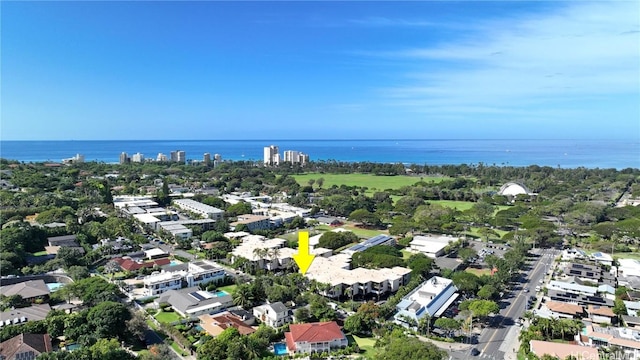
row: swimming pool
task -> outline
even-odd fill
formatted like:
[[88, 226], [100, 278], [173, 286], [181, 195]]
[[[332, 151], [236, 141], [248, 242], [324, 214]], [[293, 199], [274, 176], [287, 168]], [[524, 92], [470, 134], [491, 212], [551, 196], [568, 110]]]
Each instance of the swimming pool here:
[[224, 291], [219, 290], [219, 292], [218, 290], [215, 294], [216, 297], [225, 296], [229, 294]]
[[171, 267], [172, 266], [178, 265], [183, 263], [182, 262], [178, 260], [171, 260], [170, 263]]
[[64, 284], [62, 283], [48, 283], [46, 284], [49, 289], [50, 292], [54, 292], [60, 289], [60, 288], [64, 286]]
[[278, 343], [274, 344], [274, 353], [279, 356], [282, 355], [286, 355], [287, 353], [287, 349], [285, 344], [283, 343]]
[[71, 351], [79, 349], [81, 347], [80, 345], [76, 343], [72, 343], [67, 345], [66, 346], [67, 351]]

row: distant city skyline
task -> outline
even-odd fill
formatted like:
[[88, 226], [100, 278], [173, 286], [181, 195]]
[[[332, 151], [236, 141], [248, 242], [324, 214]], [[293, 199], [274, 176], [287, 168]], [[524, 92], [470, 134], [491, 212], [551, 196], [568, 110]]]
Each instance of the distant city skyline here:
[[203, 2], [2, 2], [1, 140], [265, 139], [497, 139], [530, 138], [613, 139], [640, 140], [640, 3], [636, 1], [547, 1], [457, 2], [443, 1], [369, 2], [273, 1], [244, 2], [207, 1]]

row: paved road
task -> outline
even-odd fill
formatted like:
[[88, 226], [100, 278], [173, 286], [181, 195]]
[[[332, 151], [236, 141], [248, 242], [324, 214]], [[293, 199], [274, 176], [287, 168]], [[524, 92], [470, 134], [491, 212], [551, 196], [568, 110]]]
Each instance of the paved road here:
[[[522, 275], [526, 276], [526, 282], [522, 286], [518, 286], [502, 301], [506, 302], [505, 306], [498, 315], [494, 316], [489, 326], [483, 330], [475, 347], [480, 351], [479, 358], [490, 359], [504, 359], [507, 351], [512, 353], [513, 349], [509, 349], [516, 333], [515, 324], [516, 319], [520, 318], [527, 309], [527, 301], [529, 297], [535, 295], [535, 287], [540, 284], [540, 280], [546, 278], [546, 274], [558, 253], [557, 250], [544, 249], [532, 251], [537, 257], [537, 259], [527, 262], [531, 269]], [[452, 353], [452, 358], [463, 359], [470, 358], [470, 350], [463, 354], [459, 353]], [[525, 292], [526, 288], [530, 292]]]

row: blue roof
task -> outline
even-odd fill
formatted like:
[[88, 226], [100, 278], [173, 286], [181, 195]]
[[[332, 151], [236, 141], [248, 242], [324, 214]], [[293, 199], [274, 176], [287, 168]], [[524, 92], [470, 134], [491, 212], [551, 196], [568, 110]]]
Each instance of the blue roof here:
[[354, 252], [358, 252], [363, 251], [370, 247], [378, 245], [383, 244], [388, 241], [394, 239], [390, 236], [381, 234], [368, 239], [361, 243], [353, 246], [348, 249], [350, 251]]

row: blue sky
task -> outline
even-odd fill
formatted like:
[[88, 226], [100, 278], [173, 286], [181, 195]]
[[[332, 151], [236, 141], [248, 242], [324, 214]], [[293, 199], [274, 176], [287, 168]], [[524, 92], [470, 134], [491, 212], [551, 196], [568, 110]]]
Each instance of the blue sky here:
[[454, 2], [450, 1], [370, 2], [288, 2], [88, 2], [1, 2], [2, 29], [1, 134], [2, 140], [131, 139], [220, 139], [507, 138], [603, 138], [640, 140], [640, 3], [636, 1], [552, 1]]

